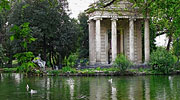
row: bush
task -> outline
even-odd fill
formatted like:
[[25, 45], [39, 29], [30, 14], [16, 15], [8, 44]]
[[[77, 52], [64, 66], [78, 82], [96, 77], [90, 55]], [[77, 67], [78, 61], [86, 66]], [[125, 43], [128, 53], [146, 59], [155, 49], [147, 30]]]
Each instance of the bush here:
[[17, 72], [17, 68], [3, 68], [3, 71], [7, 73], [10, 73]]
[[113, 66], [118, 68], [121, 70], [119, 71], [123, 71], [122, 72], [127, 70], [127, 68], [129, 68], [132, 64], [127, 58], [127, 57], [122, 54], [118, 55], [114, 62]]
[[59, 70], [51, 70], [47, 72], [49, 73], [48, 74], [57, 76], [61, 73], [60, 72]]
[[33, 63], [32, 60], [34, 57], [33, 53], [31, 52], [24, 52], [22, 53], [18, 53], [14, 55], [14, 56], [17, 60], [20, 65], [21, 66], [17, 67], [17, 71], [22, 72], [28, 74], [26, 73], [30, 73], [33, 72], [36, 66], [37, 65]]
[[172, 69], [175, 63], [175, 60], [173, 55], [165, 49], [161, 47], [159, 47], [156, 51], [152, 52], [152, 55], [151, 53], [149, 64], [152, 68], [152, 70], [154, 70], [158, 72], [163, 72], [161, 73], [165, 74], [169, 73]]
[[66, 67], [75, 67], [76, 64], [78, 59], [78, 55], [74, 53], [74, 54], [69, 55], [69, 57], [67, 59], [66, 56], [63, 62]]
[[68, 73], [66, 72], [75, 73], [78, 71], [74, 68], [68, 67], [63, 67], [62, 70], [63, 73]]

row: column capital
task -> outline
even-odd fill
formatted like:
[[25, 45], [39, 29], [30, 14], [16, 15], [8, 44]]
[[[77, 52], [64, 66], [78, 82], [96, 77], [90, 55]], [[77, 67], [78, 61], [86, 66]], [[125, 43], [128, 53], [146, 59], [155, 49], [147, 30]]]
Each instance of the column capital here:
[[145, 20], [143, 21], [149, 21], [150, 18], [148, 17], [143, 19]]
[[94, 20], [90, 19], [88, 20], [87, 21], [88, 24], [92, 21]]
[[116, 20], [117, 22], [118, 18], [116, 17], [111, 17], [111, 20]]
[[102, 20], [102, 17], [95, 17], [94, 20]]
[[136, 21], [136, 18], [132, 18], [134, 17], [130, 18], [129, 17], [129, 21]]

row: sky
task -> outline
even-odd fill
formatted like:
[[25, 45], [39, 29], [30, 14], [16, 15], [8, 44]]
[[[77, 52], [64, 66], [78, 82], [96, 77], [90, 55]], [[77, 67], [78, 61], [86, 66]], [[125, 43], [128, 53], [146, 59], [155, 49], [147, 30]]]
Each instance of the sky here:
[[[77, 18], [79, 13], [84, 12], [84, 10], [86, 10], [90, 4], [95, 2], [96, 1], [98, 0], [68, 0], [69, 4], [69, 8], [72, 14], [71, 13], [71, 17], [78, 19]], [[156, 38], [156, 45], [159, 46], [166, 46], [168, 41], [167, 40], [167, 39], [165, 35], [163, 35]]]
[[95, 2], [97, 0], [68, 0], [69, 4], [69, 10], [70, 8], [72, 15], [71, 13], [71, 17], [76, 18], [77, 18], [79, 13], [81, 12], [85, 12], [83, 11], [86, 10], [90, 4]]

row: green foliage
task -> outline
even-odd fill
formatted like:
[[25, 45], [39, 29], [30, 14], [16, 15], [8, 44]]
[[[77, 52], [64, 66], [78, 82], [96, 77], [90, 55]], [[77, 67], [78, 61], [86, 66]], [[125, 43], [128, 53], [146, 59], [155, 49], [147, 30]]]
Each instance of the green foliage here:
[[76, 69], [69, 67], [63, 67], [62, 70], [63, 73], [68, 73], [66, 72], [72, 73], [76, 73], [78, 71]]
[[113, 66], [118, 68], [121, 70], [119, 71], [123, 71], [122, 72], [127, 70], [127, 68], [129, 68], [132, 64], [127, 58], [127, 57], [122, 54], [118, 55], [113, 64]]
[[80, 62], [81, 66], [85, 66], [89, 65], [89, 61], [88, 58], [84, 58], [80, 59]]
[[173, 44], [173, 53], [177, 58], [177, 62], [176, 67], [179, 66], [180, 68], [179, 62], [180, 64], [180, 37], [178, 35], [177, 37]]
[[157, 48], [157, 50], [153, 52], [152, 53], [150, 57], [149, 65], [153, 68], [151, 69], [154, 70], [158, 72], [161, 72], [165, 74], [169, 73], [173, 68], [175, 63], [175, 61], [173, 55], [169, 52], [163, 48], [162, 47], [158, 47], [160, 48]]
[[101, 70], [101, 67], [97, 67], [96, 70], [99, 71]]
[[38, 75], [43, 74], [40, 70], [35, 70], [35, 73]]
[[18, 53], [13, 56], [17, 59], [18, 63], [25, 63], [32, 60], [34, 57], [33, 53], [31, 52], [25, 52], [21, 53]]
[[10, 9], [9, 0], [1, 0], [0, 3], [0, 13], [3, 9], [8, 10]]
[[57, 76], [61, 73], [60, 72], [59, 70], [52, 70], [48, 71], [49, 76], [50, 75], [54, 75]]
[[37, 65], [33, 63], [32, 60], [35, 57], [32, 52], [27, 52], [28, 50], [27, 46], [34, 41], [35, 41], [35, 37], [34, 39], [30, 33], [31, 31], [29, 27], [29, 23], [25, 23], [19, 26], [16, 26], [16, 25], [13, 27], [12, 27], [11, 31], [15, 33], [10, 37], [11, 41], [18, 40], [20, 40], [21, 46], [21, 47], [25, 49], [26, 52], [16, 53], [13, 57], [17, 59], [17, 60], [20, 65], [17, 69], [19, 72], [27, 73], [25, 74], [33, 72], [36, 66]]
[[19, 40], [21, 40], [21, 46], [27, 50], [27, 45], [35, 41], [37, 39], [33, 38], [33, 37], [31, 33], [31, 29], [29, 27], [29, 23], [25, 23], [21, 25], [20, 26], [20, 27], [16, 25], [14, 25], [11, 29], [12, 33], [13, 31], [14, 33], [15, 34], [11, 35], [10, 40], [13, 41], [14, 39]]
[[79, 22], [79, 26], [81, 30], [81, 32], [79, 38], [79, 46], [80, 44], [79, 53], [79, 57], [82, 58], [88, 58], [89, 54], [89, 30], [87, 19], [88, 21], [88, 15], [87, 17], [85, 13], [80, 13], [78, 17], [78, 19], [80, 23]]
[[[78, 42], [78, 38], [80, 31], [78, 24], [76, 20], [70, 18], [66, 11], [67, 9], [67, 4], [68, 4], [66, 0], [60, 1], [62, 0], [26, 0], [16, 4], [10, 15], [9, 21], [9, 25], [20, 25], [25, 22], [29, 22], [30, 24], [29, 26], [32, 31], [32, 36], [36, 38], [37, 40], [31, 44], [32, 45], [28, 47], [28, 49], [37, 54], [42, 54], [42, 59], [47, 62], [48, 60], [51, 66], [58, 65], [62, 62], [65, 56], [69, 56], [71, 52], [75, 52], [77, 47]], [[16, 48], [18, 52], [19, 50], [20, 52], [19, 46], [17, 41], [14, 48]]]
[[3, 47], [1, 43], [0, 46], [0, 67], [5, 67], [5, 63], [6, 65], [9, 59], [10, 58], [6, 57], [4, 48]]
[[65, 57], [64, 62], [63, 62], [66, 67], [77, 67], [75, 65], [77, 64], [78, 56], [76, 53], [72, 53], [71, 56], [70, 54], [68, 58]]
[[10, 73], [17, 72], [17, 68], [3, 68], [3, 72]]
[[34, 56], [32, 52], [24, 52], [22, 53], [18, 53], [15, 55], [14, 56], [17, 60], [19, 64], [22, 64], [16, 69], [20, 72], [28, 73], [33, 72], [36, 67], [36, 63], [35, 65], [31, 60], [35, 57]]

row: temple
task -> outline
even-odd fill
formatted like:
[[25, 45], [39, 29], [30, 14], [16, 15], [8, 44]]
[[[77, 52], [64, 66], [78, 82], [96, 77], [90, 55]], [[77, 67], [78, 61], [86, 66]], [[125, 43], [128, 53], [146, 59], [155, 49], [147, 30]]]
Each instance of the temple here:
[[[108, 2], [105, 0], [103, 6], [98, 6], [98, 2], [91, 5], [89, 9], [86, 11], [88, 14], [89, 18], [88, 23], [89, 21], [89, 57], [90, 65], [101, 64], [112, 64], [115, 60], [118, 54], [124, 54], [131, 61], [135, 64], [141, 64], [145, 62], [148, 62], [150, 57], [150, 51], [149, 30], [149, 19], [148, 17], [144, 18], [144, 16], [140, 13], [139, 12], [139, 8], [137, 7], [133, 7], [133, 3], [132, 3], [127, 0], [122, 0], [115, 4], [113, 2], [111, 5], [111, 0], [107, 0]], [[142, 46], [142, 45], [144, 41], [144, 50], [143, 52]], [[144, 35], [144, 40], [143, 42], [142, 39], [143, 33]], [[144, 61], [142, 58], [143, 53], [144, 53]], [[143, 24], [144, 26], [144, 33], [141, 32], [143, 32]]]

